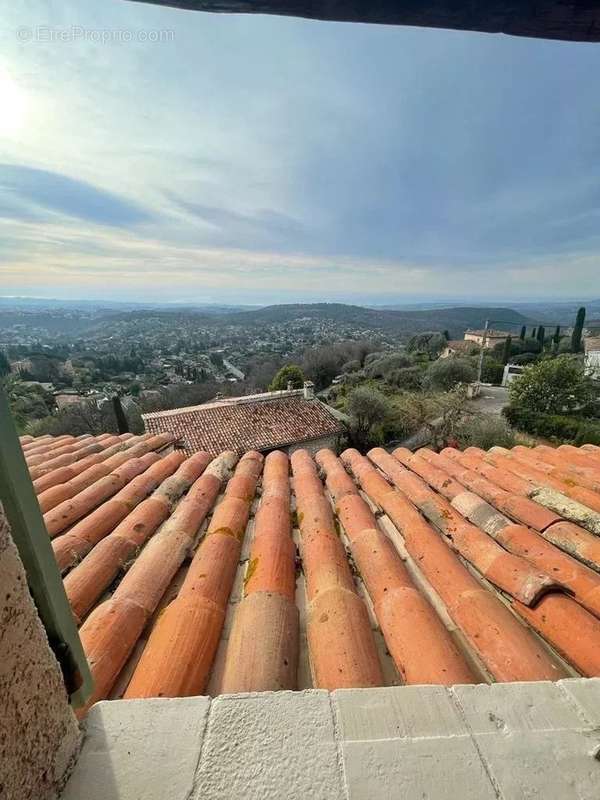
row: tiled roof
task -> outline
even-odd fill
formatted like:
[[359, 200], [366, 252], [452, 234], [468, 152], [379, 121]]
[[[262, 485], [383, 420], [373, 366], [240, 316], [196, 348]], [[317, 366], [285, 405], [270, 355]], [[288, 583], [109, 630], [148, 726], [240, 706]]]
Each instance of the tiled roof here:
[[249, 449], [266, 450], [340, 433], [341, 425], [319, 400], [305, 400], [302, 396], [292, 396], [280, 399], [232, 403], [226, 400], [188, 408], [145, 414], [143, 418], [146, 430], [152, 433], [172, 432], [180, 439], [187, 454], [204, 450], [214, 455], [229, 449], [241, 454]]
[[476, 342], [472, 341], [464, 340], [449, 340], [446, 345], [446, 347], [452, 350], [463, 352], [469, 352], [479, 348], [479, 346]]
[[494, 338], [505, 338], [512, 334], [508, 332], [498, 330], [488, 329], [487, 331], [483, 330], [471, 330], [469, 329], [464, 333], [482, 337], [485, 335], [487, 339]]
[[587, 337], [583, 339], [584, 348], [586, 352], [596, 351], [600, 351], [600, 336], [594, 337]]
[[46, 510], [44, 516], [95, 681], [93, 700], [317, 687], [329, 689], [383, 685], [554, 680], [567, 676], [600, 676], [600, 448], [591, 445], [480, 450], [417, 451], [373, 449], [365, 456], [348, 449], [339, 457], [324, 449], [313, 459], [305, 449], [291, 455], [224, 452], [214, 458], [202, 451], [188, 457], [171, 447], [172, 435], [22, 440], [32, 472], [51, 465], [36, 481]]

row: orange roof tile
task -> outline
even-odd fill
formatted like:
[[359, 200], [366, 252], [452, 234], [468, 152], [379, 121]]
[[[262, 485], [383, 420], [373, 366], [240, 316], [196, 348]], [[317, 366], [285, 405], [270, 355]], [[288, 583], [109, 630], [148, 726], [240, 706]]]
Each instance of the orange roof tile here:
[[379, 528], [375, 517], [353, 482], [345, 471], [341, 461], [329, 450], [321, 450], [315, 458], [326, 474], [327, 485], [336, 503], [336, 512], [349, 538], [352, 554], [375, 607], [375, 612], [390, 653], [405, 684], [452, 684], [477, 682], [474, 674], [433, 608], [416, 588], [398, 553], [389, 539]]
[[226, 693], [254, 691], [271, 691], [296, 688], [299, 644], [299, 616], [295, 601], [295, 547], [293, 542], [290, 508], [289, 461], [285, 454], [275, 451], [267, 456], [264, 466], [261, 502], [255, 517], [254, 535], [244, 582], [244, 595], [237, 609], [228, 643], [221, 690]]
[[383, 677], [366, 608], [362, 600], [358, 597], [344, 548], [338, 536], [331, 506], [326, 497], [313, 460], [305, 450], [298, 450], [291, 456], [301, 541], [302, 557], [307, 584], [308, 606], [306, 626], [313, 682], [316, 687], [331, 690], [340, 688], [378, 686], [382, 684]]
[[600, 676], [600, 496], [600, 450], [591, 446], [480, 451], [476, 449], [387, 453], [378, 447], [365, 456], [349, 449], [339, 458], [325, 449], [314, 459], [304, 450], [289, 458], [280, 452], [262, 455], [200, 452], [190, 457], [172, 449], [173, 433], [138, 437], [51, 437], [22, 439], [35, 478], [36, 489], [95, 682], [93, 701], [111, 697], [179, 696], [194, 693], [372, 686], [400, 683], [554, 680], [569, 675]]

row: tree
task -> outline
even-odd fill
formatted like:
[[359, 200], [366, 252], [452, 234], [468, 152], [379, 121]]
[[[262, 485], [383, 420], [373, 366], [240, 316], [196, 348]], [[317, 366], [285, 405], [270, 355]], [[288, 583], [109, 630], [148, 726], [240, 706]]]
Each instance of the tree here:
[[571, 411], [585, 404], [591, 397], [591, 385], [584, 373], [582, 365], [575, 359], [566, 354], [550, 360], [543, 360], [526, 368], [522, 374], [509, 384], [509, 395], [511, 404], [541, 413], [558, 414]]
[[410, 358], [403, 353], [393, 353], [385, 355], [381, 358], [371, 362], [365, 368], [365, 373], [367, 377], [372, 378], [386, 377], [392, 370], [403, 368], [410, 367], [412, 363]]
[[523, 345], [522, 352], [526, 352], [539, 353], [541, 350], [540, 343], [537, 338], [533, 337], [524, 339]]
[[557, 325], [555, 329], [555, 334], [554, 332], [553, 341], [557, 347], [560, 341], [560, 329], [561, 331], [560, 325]]
[[581, 343], [586, 313], [585, 307], [580, 307], [577, 313], [576, 320], [573, 330], [571, 340], [571, 349], [573, 353], [577, 353], [581, 351]]
[[531, 338], [537, 340], [537, 329], [538, 328], [534, 327], [532, 333]]
[[461, 383], [469, 383], [475, 380], [476, 376], [476, 370], [474, 366], [471, 362], [464, 359], [456, 358], [446, 358], [435, 362], [429, 366], [426, 374], [427, 382], [432, 388], [448, 391]]
[[447, 340], [443, 334], [436, 332], [424, 332], [411, 337], [407, 344], [407, 352], [426, 352], [431, 358], [436, 358], [439, 354], [447, 345]]
[[359, 371], [361, 368], [361, 362], [357, 359], [353, 359], [343, 364], [341, 369], [343, 373], [353, 373]]
[[538, 341], [540, 345], [540, 349], [543, 350], [545, 338], [545, 330], [544, 326], [540, 325], [538, 328], [537, 333], [537, 341]]
[[509, 334], [503, 344], [502, 362], [505, 366], [509, 362], [512, 352], [512, 338]]
[[318, 348], [309, 348], [304, 352], [302, 367], [304, 372], [314, 383], [317, 390], [318, 391], [328, 386], [332, 380], [339, 372], [343, 363], [347, 360], [346, 358], [340, 359], [340, 355], [330, 346], [323, 346]]
[[524, 324], [521, 328], [520, 337], [519, 337], [523, 342], [526, 336], [526, 327]]
[[351, 419], [348, 428], [348, 435], [352, 445], [363, 450], [373, 444], [376, 436], [376, 429], [384, 424], [389, 417], [391, 412], [390, 404], [385, 396], [379, 390], [366, 386], [359, 386], [351, 392], [347, 399], [346, 410]]
[[300, 367], [294, 364], [289, 364], [282, 367], [277, 373], [273, 379], [269, 387], [269, 391], [275, 391], [286, 390], [291, 382], [291, 389], [299, 389], [303, 387], [305, 377]]
[[0, 379], [11, 373], [10, 363], [5, 353], [0, 350]]

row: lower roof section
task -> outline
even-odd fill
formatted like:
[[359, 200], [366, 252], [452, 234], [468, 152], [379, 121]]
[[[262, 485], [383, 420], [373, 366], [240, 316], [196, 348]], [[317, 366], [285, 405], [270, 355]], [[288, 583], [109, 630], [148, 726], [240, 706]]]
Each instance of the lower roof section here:
[[64, 793], [63, 800], [221, 800], [238, 796], [253, 800], [353, 800], [425, 797], [429, 800], [515, 800], [538, 797], [548, 800], [579, 800], [600, 797], [599, 735], [600, 713], [600, 679], [579, 679], [548, 682], [452, 686], [411, 686], [353, 690], [256, 693], [202, 697], [124, 701], [97, 704], [86, 718], [84, 748]]

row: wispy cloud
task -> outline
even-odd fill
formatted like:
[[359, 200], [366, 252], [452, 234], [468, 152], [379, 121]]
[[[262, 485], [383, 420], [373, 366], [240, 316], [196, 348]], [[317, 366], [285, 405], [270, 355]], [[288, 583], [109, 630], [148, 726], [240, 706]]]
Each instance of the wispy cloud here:
[[153, 215], [136, 203], [114, 193], [99, 188], [89, 183], [61, 174], [25, 166], [0, 163], [0, 191], [21, 200], [32, 209], [40, 209], [95, 223], [121, 227], [125, 227], [151, 221]]
[[[7, 8], [0, 60], [18, 89], [24, 125], [4, 141], [0, 178], [0, 279], [4, 292], [164, 299], [212, 296], [230, 300], [364, 297], [433, 294], [440, 296], [554, 294], [600, 291], [596, 265], [600, 254], [600, 115], [595, 76], [600, 74], [600, 50], [589, 46], [444, 31], [318, 23], [292, 19], [198, 14], [116, 0], [54, 3], [51, 12], [42, 0], [31, 0], [26, 9]], [[173, 30], [173, 40], [165, 43], [18, 42], [14, 31], [25, 24], [97, 28]]]

